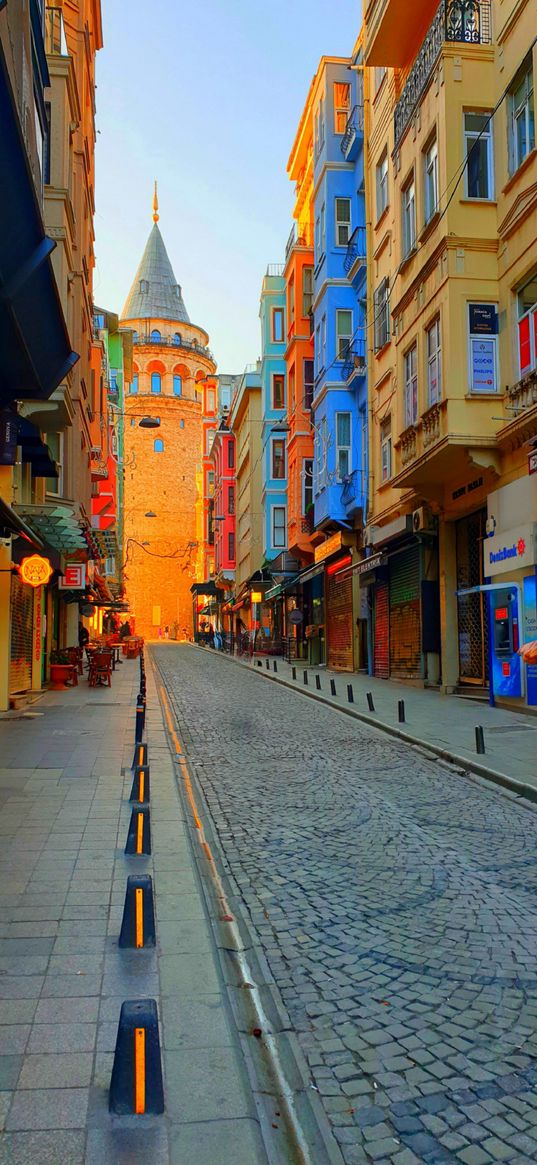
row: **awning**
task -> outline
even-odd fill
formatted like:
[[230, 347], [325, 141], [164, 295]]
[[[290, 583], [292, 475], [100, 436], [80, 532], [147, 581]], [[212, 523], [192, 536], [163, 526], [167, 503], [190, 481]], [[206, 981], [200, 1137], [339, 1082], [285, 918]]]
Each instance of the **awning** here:
[[204, 582], [198, 582], [193, 584], [190, 589], [192, 594], [212, 596], [216, 596], [218, 593], [214, 580], [207, 580]]
[[7, 534], [10, 533], [27, 541], [40, 550], [44, 550], [44, 543], [36, 532], [29, 527], [15, 511], [4, 500], [0, 499], [0, 531]]
[[58, 474], [56, 464], [52, 459], [48, 447], [43, 441], [38, 428], [26, 418], [18, 417], [17, 423], [18, 433], [18, 444], [22, 447], [22, 462], [30, 462], [32, 467], [32, 477], [57, 478]]
[[266, 601], [270, 601], [277, 598], [283, 593], [284, 583], [279, 583], [265, 592], [264, 599]]
[[5, 57], [0, 42], [0, 173], [2, 177], [2, 229], [0, 239], [0, 404], [23, 399], [48, 399], [79, 358], [71, 347], [50, 257], [56, 244], [46, 236], [25, 146], [17, 105], [10, 83]]
[[68, 553], [81, 550], [86, 551], [87, 547], [82, 523], [72, 507], [59, 503], [38, 505], [24, 505], [16, 506], [16, 512], [39, 537], [42, 541], [58, 551]]
[[315, 565], [307, 569], [295, 578], [294, 583], [301, 584], [307, 582], [319, 575], [324, 573], [325, 565], [323, 561], [323, 563]]

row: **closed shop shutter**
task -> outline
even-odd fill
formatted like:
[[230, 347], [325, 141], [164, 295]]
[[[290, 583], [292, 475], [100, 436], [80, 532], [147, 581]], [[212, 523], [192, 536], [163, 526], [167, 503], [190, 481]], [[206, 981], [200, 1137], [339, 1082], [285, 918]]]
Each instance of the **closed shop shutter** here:
[[390, 673], [392, 677], [407, 678], [419, 678], [421, 674], [421, 623], [419, 546], [414, 546], [390, 558]]
[[335, 574], [327, 576], [327, 627], [328, 667], [349, 672], [353, 670], [353, 619], [352, 596], [352, 578], [350, 574], [339, 576]]
[[18, 576], [12, 576], [11, 583], [11, 643], [10, 658], [9, 691], [14, 693], [26, 690], [31, 687], [33, 631], [33, 590], [28, 586], [23, 584]]
[[374, 675], [380, 678], [389, 678], [389, 586], [387, 581], [376, 582], [374, 593]]

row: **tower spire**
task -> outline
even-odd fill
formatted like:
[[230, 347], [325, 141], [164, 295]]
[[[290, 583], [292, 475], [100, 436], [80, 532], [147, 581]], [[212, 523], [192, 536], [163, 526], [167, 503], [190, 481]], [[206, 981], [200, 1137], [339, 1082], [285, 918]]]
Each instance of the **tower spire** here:
[[158, 205], [157, 182], [155, 179], [154, 186], [153, 211], [153, 219], [154, 223], [157, 223], [159, 219]]

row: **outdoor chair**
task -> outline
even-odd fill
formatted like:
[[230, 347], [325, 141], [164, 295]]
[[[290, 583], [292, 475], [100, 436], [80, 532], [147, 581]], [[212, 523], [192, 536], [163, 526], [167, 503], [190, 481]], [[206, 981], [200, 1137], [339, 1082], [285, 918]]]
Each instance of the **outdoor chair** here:
[[106, 652], [95, 652], [90, 660], [89, 681], [90, 686], [95, 686], [107, 682], [109, 687], [111, 686], [112, 664], [112, 653], [108, 651]]

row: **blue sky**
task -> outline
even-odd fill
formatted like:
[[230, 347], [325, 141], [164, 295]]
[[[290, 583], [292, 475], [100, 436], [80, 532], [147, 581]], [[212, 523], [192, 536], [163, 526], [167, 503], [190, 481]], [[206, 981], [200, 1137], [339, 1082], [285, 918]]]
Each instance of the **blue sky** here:
[[103, 0], [105, 46], [97, 58], [96, 266], [94, 294], [97, 305], [121, 312], [151, 226], [153, 179], [158, 178], [161, 229], [191, 320], [206, 329], [221, 372], [239, 372], [260, 354], [258, 304], [262, 277], [268, 263], [282, 262], [291, 225], [292, 187], [286, 173], [287, 159], [311, 79], [321, 55], [350, 55], [360, 26], [360, 0], [275, 0], [265, 5], [246, 0], [210, 0], [188, 5], [172, 0]]

